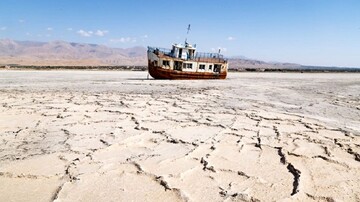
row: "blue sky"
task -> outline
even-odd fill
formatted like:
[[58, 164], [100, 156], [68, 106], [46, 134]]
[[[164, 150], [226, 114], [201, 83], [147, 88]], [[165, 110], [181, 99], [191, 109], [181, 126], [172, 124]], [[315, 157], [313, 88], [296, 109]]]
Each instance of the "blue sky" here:
[[216, 0], [183, 0], [179, 1], [169, 0], [130, 0], [124, 1], [104, 0], [0, 0], [0, 38], [8, 38], [18, 40], [51, 41], [56, 40], [102, 44], [113, 47], [153, 46], [168, 47], [173, 43], [181, 43], [185, 40], [187, 24], [191, 24], [191, 30], [187, 40], [191, 43], [196, 43], [199, 51], [217, 51], [219, 47], [226, 56], [245, 56], [249, 58], [268, 61], [291, 62], [309, 65], [338, 66], [353, 66], [360, 67], [360, 0]]

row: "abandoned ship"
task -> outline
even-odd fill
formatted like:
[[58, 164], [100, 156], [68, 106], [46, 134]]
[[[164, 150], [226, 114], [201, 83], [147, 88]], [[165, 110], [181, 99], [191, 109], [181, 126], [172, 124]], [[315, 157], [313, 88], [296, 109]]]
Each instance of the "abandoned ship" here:
[[[196, 52], [196, 45], [192, 45], [188, 43], [186, 38], [185, 41], [185, 45], [179, 44], [173, 44], [171, 49], [158, 48], [152, 47], [148, 47], [147, 55], [148, 57], [148, 69], [149, 73], [153, 78], [158, 79], [225, 79], [227, 75], [228, 65], [228, 61], [221, 55], [219, 49], [219, 53], [204, 53]], [[188, 26], [187, 35], [190, 30], [190, 23]]]
[[160, 48], [148, 47], [147, 56], [148, 54], [148, 69], [149, 73], [153, 78], [158, 79], [225, 79], [227, 75], [228, 61], [219, 53], [204, 53], [196, 52], [196, 45], [191, 45], [185, 42], [185, 45], [179, 44], [173, 44], [171, 50], [167, 49]]

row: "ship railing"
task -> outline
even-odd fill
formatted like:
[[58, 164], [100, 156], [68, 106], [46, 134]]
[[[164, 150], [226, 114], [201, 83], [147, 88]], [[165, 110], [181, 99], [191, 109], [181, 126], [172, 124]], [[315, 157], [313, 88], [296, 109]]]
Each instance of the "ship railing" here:
[[225, 62], [228, 60], [226, 59], [225, 59], [223, 55], [218, 53], [210, 53], [200, 52], [196, 52], [195, 57], [194, 59], [200, 61], [208, 61], [221, 62]]
[[159, 53], [172, 57], [173, 55], [171, 49], [162, 48], [152, 47], [148, 47], [148, 52], [152, 52], [156, 54], [160, 54]]
[[[200, 52], [196, 52], [194, 57], [187, 56], [189, 57], [185, 59], [188, 60], [193, 60], [207, 62], [218, 62], [223, 63], [221, 62], [226, 62], [227, 60], [222, 54], [216, 53], [210, 53]], [[174, 54], [171, 49], [162, 48], [154, 47], [148, 47], [148, 52], [152, 52], [158, 55], [160, 54], [165, 55], [171, 57], [175, 57]]]

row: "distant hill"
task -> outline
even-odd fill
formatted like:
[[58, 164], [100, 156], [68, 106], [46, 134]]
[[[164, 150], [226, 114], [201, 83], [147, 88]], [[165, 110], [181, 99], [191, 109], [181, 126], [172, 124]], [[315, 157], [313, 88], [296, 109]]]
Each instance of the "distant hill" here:
[[73, 43], [62, 41], [41, 42], [27, 41], [17, 41], [6, 39], [0, 40], [0, 64], [36, 65], [43, 66], [82, 66], [87, 65], [91, 66], [114, 65], [146, 65], [146, 49], [143, 47], [136, 47], [124, 49], [118, 48], [110, 48], [103, 45], [79, 43]]
[[[146, 47], [118, 48], [111, 48], [103, 45], [80, 43], [76, 43], [61, 41], [42, 42], [28, 41], [16, 41], [9, 39], [0, 39], [0, 66], [8, 65], [15, 66], [80, 66], [140, 66], [147, 67]], [[299, 64], [287, 63], [266, 62], [253, 59], [249, 59], [244, 56], [238, 56], [229, 58], [229, 69], [233, 71], [259, 71], [300, 70], [318, 70], [322, 71], [329, 70], [347, 70], [352, 71], [354, 68], [322, 67], [312, 66], [303, 66]], [[360, 70], [355, 68], [358, 72]]]
[[[103, 45], [79, 43], [74, 43], [62, 41], [41, 42], [29, 41], [16, 41], [8, 39], [2, 39], [0, 42], [0, 65], [22, 65], [45, 66], [116, 66], [120, 65], [139, 66], [147, 66], [146, 48], [142, 47], [136, 47], [124, 49], [120, 48], [111, 48]], [[238, 56], [240, 57], [229, 58], [230, 68], [234, 69], [253, 68], [282, 68], [292, 66], [300, 66], [295, 64], [279, 63], [268, 63], [261, 61], [248, 59], [243, 56]]]
[[301, 67], [301, 65], [292, 63], [271, 63], [258, 60], [242, 58], [229, 58], [229, 69], [237, 70], [254, 69], [295, 69]]

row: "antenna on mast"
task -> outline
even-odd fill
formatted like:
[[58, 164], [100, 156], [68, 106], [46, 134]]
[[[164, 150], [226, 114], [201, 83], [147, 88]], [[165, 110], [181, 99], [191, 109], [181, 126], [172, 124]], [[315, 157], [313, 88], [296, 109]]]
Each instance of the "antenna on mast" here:
[[[187, 30], [187, 35], [188, 37], [189, 31], [192, 29], [190, 27], [192, 26], [189, 24]], [[185, 42], [185, 46], [187, 43], [187, 37], [186, 36]]]

